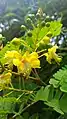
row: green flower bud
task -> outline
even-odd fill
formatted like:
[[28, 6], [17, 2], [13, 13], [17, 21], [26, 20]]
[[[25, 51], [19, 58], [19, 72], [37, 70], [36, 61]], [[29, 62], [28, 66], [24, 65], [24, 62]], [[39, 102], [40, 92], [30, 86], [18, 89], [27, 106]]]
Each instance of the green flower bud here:
[[42, 40], [44, 43], [44, 44], [48, 44], [50, 42], [50, 38], [48, 36], [44, 36]]
[[41, 17], [39, 12], [38, 14], [37, 12], [36, 16], [38, 20], [40, 17]]
[[28, 31], [27, 35], [29, 36], [27, 37], [32, 37], [32, 35], [31, 31]]
[[27, 18], [26, 21], [29, 25], [30, 24], [32, 23], [32, 20], [29, 18]]
[[15, 38], [10, 42], [14, 45], [20, 45], [21, 41], [19, 38]]
[[52, 37], [52, 32], [50, 30], [47, 34], [48, 37]]
[[50, 27], [50, 23], [48, 21], [45, 25], [46, 27]]
[[28, 16], [29, 18], [34, 19], [35, 17], [35, 15], [33, 14], [29, 14]]
[[21, 29], [23, 32], [26, 31], [26, 26], [25, 25], [21, 25]]
[[42, 21], [41, 23], [41, 27], [44, 27], [45, 25], [45, 21]]
[[52, 21], [51, 20], [50, 16], [46, 16], [46, 17], [45, 21], [48, 22]]

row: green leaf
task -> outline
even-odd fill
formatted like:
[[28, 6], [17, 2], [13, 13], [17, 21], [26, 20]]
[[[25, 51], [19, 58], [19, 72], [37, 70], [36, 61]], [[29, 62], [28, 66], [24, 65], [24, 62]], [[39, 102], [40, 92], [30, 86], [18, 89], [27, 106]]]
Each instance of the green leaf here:
[[37, 84], [35, 84], [32, 80], [28, 80], [25, 84], [25, 88], [28, 90], [33, 90], [37, 88]]
[[48, 27], [45, 26], [44, 29], [43, 27], [39, 33], [38, 38], [41, 39], [46, 35], [48, 35], [46, 34], [50, 31], [53, 35], [51, 36], [54, 37], [60, 34], [61, 32], [62, 25], [60, 21], [50, 21], [52, 22], [47, 22], [51, 25]]
[[40, 40], [49, 32], [49, 28], [45, 26], [45, 27], [41, 29], [39, 33], [38, 38]]
[[7, 115], [1, 115], [0, 113], [0, 119], [7, 119]]
[[49, 82], [50, 84], [54, 86], [54, 88], [58, 88], [59, 84], [59, 81], [55, 80], [56, 79], [51, 78]]
[[34, 100], [36, 101], [40, 100], [45, 101], [48, 99], [50, 88], [49, 90], [50, 86], [49, 85], [44, 88], [43, 86], [39, 91], [38, 91], [36, 95]]
[[58, 72], [54, 74], [53, 77], [58, 80], [60, 80], [64, 79], [66, 81], [65, 79], [67, 79], [66, 76], [67, 78], [67, 69], [64, 70], [60, 69], [61, 70], [57, 71]]
[[2, 114], [13, 113], [15, 110], [16, 98], [15, 97], [5, 98], [0, 97], [0, 114]]
[[62, 115], [64, 115], [64, 112], [60, 109], [60, 105], [55, 105], [57, 106], [53, 108], [54, 110]]
[[24, 106], [24, 104], [23, 102], [20, 106], [19, 111], [18, 113], [21, 114]]
[[60, 21], [52, 21], [50, 24], [50, 31], [53, 33], [53, 37], [59, 35], [61, 31], [62, 25]]
[[63, 84], [60, 88], [60, 89], [62, 92], [66, 92], [67, 94], [67, 83], [63, 83]]
[[67, 113], [67, 93], [65, 93], [60, 100], [59, 105], [60, 103], [60, 107], [63, 112]]
[[58, 71], [56, 71], [58, 72], [53, 75], [53, 78], [50, 79], [49, 83], [52, 85], [53, 85], [54, 88], [56, 88], [60, 87], [60, 90], [63, 92], [67, 92], [67, 68], [63, 68], [61, 69]]
[[52, 110], [54, 110], [61, 114], [64, 114], [60, 107], [59, 102], [60, 97], [61, 99], [61, 91], [57, 90], [56, 88], [56, 90], [53, 88], [54, 87], [49, 85], [44, 88], [43, 86], [39, 91], [38, 91], [35, 97], [34, 101], [38, 101], [41, 100], [45, 102], [43, 103], [47, 105], [52, 108], [54, 109]]
[[21, 116], [17, 116], [16, 119], [23, 119], [25, 118]]
[[[60, 107], [59, 103], [59, 99], [61, 95], [61, 92], [57, 91], [56, 92], [55, 94], [55, 90], [54, 92], [53, 90], [53, 96], [52, 99], [50, 99], [47, 101], [43, 103], [47, 105], [50, 107], [51, 107], [57, 112], [61, 114], [64, 114]], [[49, 95], [52, 95], [51, 93], [51, 89]]]

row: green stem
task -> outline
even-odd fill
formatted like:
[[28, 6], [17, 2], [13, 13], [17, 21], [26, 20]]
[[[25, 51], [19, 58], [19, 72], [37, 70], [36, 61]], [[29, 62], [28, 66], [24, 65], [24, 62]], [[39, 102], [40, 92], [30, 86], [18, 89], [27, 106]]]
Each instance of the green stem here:
[[38, 74], [36, 69], [34, 69], [36, 76], [36, 77], [40, 79], [39, 75]]
[[18, 115], [22, 115], [20, 114], [22, 113], [31, 106], [37, 102], [34, 102], [30, 104], [23, 109], [21, 113], [18, 113], [13, 116], [13, 118], [17, 117]]
[[22, 78], [23, 89], [25, 89], [25, 83], [24, 78], [20, 77]]
[[40, 51], [37, 51], [37, 53], [41, 53], [47, 50], [45, 49], [44, 49]]
[[41, 78], [36, 78], [29, 76], [29, 78], [35, 80], [39, 81], [40, 79]]
[[3, 96], [4, 97], [8, 96], [14, 92], [15, 91], [12, 91]]
[[23, 92], [17, 99], [17, 102], [24, 94]]
[[43, 54], [38, 57], [39, 58], [40, 58], [46, 55]]
[[32, 51], [32, 49], [26, 42], [22, 40], [22, 44], [27, 48], [28, 48], [29, 51]]
[[7, 87], [5, 89], [14, 91], [27, 93], [30, 94], [34, 92], [35, 91], [24, 90], [18, 89]]
[[19, 89], [21, 89], [21, 77], [19, 75]]
[[37, 79], [39, 79], [39, 80], [42, 84], [46, 86], [47, 84], [41, 80], [36, 70], [37, 69], [34, 69]]
[[20, 74], [15, 72], [13, 72], [11, 73], [17, 76], [20, 76]]

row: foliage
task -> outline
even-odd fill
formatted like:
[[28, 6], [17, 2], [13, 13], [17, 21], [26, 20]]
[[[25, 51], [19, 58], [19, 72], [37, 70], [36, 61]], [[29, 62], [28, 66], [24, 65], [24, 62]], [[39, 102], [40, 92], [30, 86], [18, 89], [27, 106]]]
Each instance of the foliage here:
[[67, 87], [66, 84], [67, 75], [66, 77], [67, 73], [67, 66], [64, 67], [58, 71], [56, 72], [58, 73], [56, 73], [52, 76], [56, 79], [51, 78], [49, 82], [51, 84], [45, 87], [46, 88], [42, 87], [41, 88], [37, 93], [34, 99], [35, 101], [40, 100], [44, 101], [44, 103], [48, 105], [48, 106], [52, 108], [56, 111], [62, 114], [67, 113], [67, 106], [66, 105], [67, 95], [66, 91], [67, 93], [66, 88]]
[[[46, 114], [46, 119], [48, 116], [48, 119], [50, 118], [47, 113], [50, 111], [51, 118], [53, 119], [56, 117], [51, 114], [53, 112], [57, 114], [56, 112], [58, 112], [63, 118], [63, 116], [67, 111], [66, 102], [67, 98], [66, 89], [66, 82], [67, 73], [66, 75], [67, 67], [64, 67], [54, 74], [52, 79], [52, 74], [55, 72], [54, 69], [57, 70], [56, 68], [61, 67], [63, 64], [63, 60], [62, 56], [63, 52], [61, 50], [63, 49], [60, 47], [56, 45], [58, 44], [52, 45], [51, 39], [60, 35], [62, 31], [62, 26], [61, 21], [57, 20], [48, 20], [48, 21], [44, 18], [42, 9], [40, 7], [35, 15], [26, 16], [26, 26], [22, 25], [21, 30], [25, 32], [24, 36], [17, 38], [16, 37], [9, 42], [3, 47], [1, 48], [0, 53], [0, 94], [1, 92], [0, 101], [0, 112], [2, 116], [6, 114], [5, 119], [15, 118], [16, 119], [29, 119], [39, 118], [43, 119], [43, 114]], [[50, 68], [52, 73], [48, 78], [48, 75]], [[3, 44], [3, 37], [2, 35], [1, 40], [2, 46]], [[47, 77], [46, 79], [44, 73], [45, 72]], [[33, 16], [35, 20], [32, 19]], [[44, 72], [41, 74], [42, 70]], [[36, 23], [35, 24], [34, 20], [35, 22], [36, 19]], [[59, 118], [58, 116], [55, 118]], [[67, 54], [63, 55], [66, 56], [66, 55]], [[43, 69], [45, 68], [46, 70]], [[45, 80], [42, 79], [44, 78]]]

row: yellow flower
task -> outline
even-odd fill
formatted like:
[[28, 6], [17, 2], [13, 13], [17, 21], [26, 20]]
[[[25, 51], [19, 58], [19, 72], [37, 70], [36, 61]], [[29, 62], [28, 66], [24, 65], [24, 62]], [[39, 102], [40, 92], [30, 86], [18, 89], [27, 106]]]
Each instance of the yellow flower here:
[[10, 63], [12, 67], [13, 65], [17, 66], [18, 71], [19, 73], [23, 73], [25, 75], [29, 75], [31, 71], [32, 68], [40, 68], [40, 62], [38, 58], [38, 54], [36, 52], [32, 52], [31, 55], [29, 52], [25, 52], [25, 54], [23, 56], [19, 53], [16, 51], [9, 51], [5, 54], [5, 58], [9, 60], [9, 62], [7, 61], [9, 64], [10, 66]]
[[11, 73], [9, 71], [8, 73], [0, 75], [0, 89], [3, 89], [11, 83]]
[[40, 68], [40, 60], [38, 58], [38, 54], [36, 52], [32, 52], [30, 55], [28, 52], [26, 52], [23, 57], [31, 66], [31, 68]]
[[61, 62], [61, 58], [56, 54], [56, 51], [58, 47], [56, 44], [54, 47], [53, 45], [53, 47], [48, 49], [48, 52], [44, 54], [46, 57], [46, 59], [51, 65], [51, 61], [54, 59], [57, 63]]
[[32, 71], [31, 70], [31, 68], [40, 68], [40, 62], [38, 58], [38, 54], [35, 52], [34, 52], [30, 54], [28, 53], [30, 52], [26, 52], [22, 57], [22, 60], [16, 59], [13, 60], [13, 64], [18, 67], [18, 69], [25, 73], [26, 72]]
[[9, 64], [8, 65], [8, 67], [11, 71], [13, 68], [13, 61], [14, 59], [18, 59], [21, 60], [22, 58], [21, 52], [20, 54], [18, 51], [13, 50], [11, 51], [7, 51], [5, 54], [5, 58], [4, 56], [5, 60], [5, 63]]
[[23, 73], [25, 75], [29, 75], [31, 71], [31, 67], [29, 63], [24, 59], [20, 60], [18, 59], [14, 59], [13, 62], [14, 65], [17, 66], [18, 70], [19, 73]]
[[18, 59], [13, 59], [13, 63], [16, 67], [17, 65], [18, 71], [19, 72], [20, 72], [24, 74], [25, 75], [29, 75], [31, 71], [32, 68], [40, 68], [40, 62], [38, 58], [38, 54], [35, 52], [34, 52], [30, 54], [28, 53], [30, 52], [27, 52], [22, 56], [22, 60]]
[[28, 61], [31, 65], [32, 68], [40, 68], [40, 60], [38, 58], [38, 54], [35, 52], [34, 52], [30, 54]]
[[20, 58], [21, 58], [21, 54], [17, 51], [13, 50], [11, 51], [7, 51], [5, 54], [5, 58], [7, 59]]

